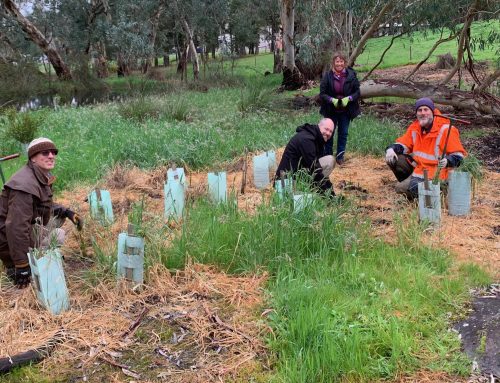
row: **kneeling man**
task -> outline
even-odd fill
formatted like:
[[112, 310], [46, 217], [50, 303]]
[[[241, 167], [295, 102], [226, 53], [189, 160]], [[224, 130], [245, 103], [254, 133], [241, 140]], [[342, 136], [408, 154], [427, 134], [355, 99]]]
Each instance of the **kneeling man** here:
[[333, 169], [334, 163], [334, 159], [332, 155], [323, 156], [325, 143], [332, 137], [335, 128], [332, 119], [325, 118], [320, 121], [318, 125], [305, 124], [296, 128], [296, 133], [290, 140], [285, 149], [276, 173], [276, 180], [280, 179], [281, 172], [285, 172], [294, 175], [300, 170], [303, 170], [311, 176], [313, 184], [321, 193], [335, 195], [332, 184], [329, 179], [329, 175]]
[[417, 100], [415, 105], [416, 119], [408, 128], [404, 135], [396, 139], [396, 142], [386, 149], [386, 162], [394, 173], [399, 182], [396, 187], [397, 191], [405, 194], [411, 199], [418, 197], [418, 184], [424, 180], [424, 169], [428, 169], [428, 175], [431, 180], [439, 171], [439, 178], [445, 182], [448, 178], [448, 169], [458, 167], [467, 153], [462, 145], [457, 128], [449, 125], [449, 120], [443, 117], [439, 117], [440, 113], [430, 98], [422, 98]]

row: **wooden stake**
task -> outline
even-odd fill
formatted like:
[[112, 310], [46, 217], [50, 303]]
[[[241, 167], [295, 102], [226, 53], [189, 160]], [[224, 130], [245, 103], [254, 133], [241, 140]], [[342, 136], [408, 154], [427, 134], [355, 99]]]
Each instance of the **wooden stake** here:
[[242, 179], [241, 190], [241, 194], [244, 194], [245, 192], [246, 183], [247, 173], [247, 153], [248, 151], [246, 147], [245, 149], [244, 158], [242, 172]]
[[[428, 169], [424, 169], [423, 171], [424, 175], [424, 186], [426, 191], [430, 191], [430, 187], [428, 175]], [[431, 196], [427, 194], [425, 196], [425, 207], [428, 208], [432, 208], [432, 205]]]

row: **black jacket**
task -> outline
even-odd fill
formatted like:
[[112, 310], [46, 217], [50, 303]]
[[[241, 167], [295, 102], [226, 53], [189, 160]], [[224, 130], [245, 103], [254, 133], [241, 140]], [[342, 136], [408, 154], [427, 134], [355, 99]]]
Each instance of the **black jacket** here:
[[[334, 91], [333, 82], [333, 74], [332, 70], [330, 70], [324, 74], [320, 86], [320, 98], [321, 102], [320, 113], [323, 117], [332, 118], [335, 113], [342, 112], [343, 107], [341, 105], [336, 109], [332, 103], [330, 98], [338, 98]], [[353, 100], [346, 106], [345, 111], [351, 120], [358, 116], [360, 113], [359, 101], [360, 95], [360, 85], [355, 72], [351, 67], [346, 68], [347, 73], [343, 88], [343, 93], [344, 97], [351, 96]]]
[[321, 167], [319, 163], [319, 158], [323, 156], [325, 142], [318, 125], [304, 124], [296, 129], [296, 133], [290, 140], [285, 149], [276, 173], [276, 181], [280, 178], [281, 171], [288, 173], [296, 173], [298, 170], [303, 169], [312, 176], [314, 185], [325, 192], [332, 189], [332, 184], [329, 179], [324, 177]]

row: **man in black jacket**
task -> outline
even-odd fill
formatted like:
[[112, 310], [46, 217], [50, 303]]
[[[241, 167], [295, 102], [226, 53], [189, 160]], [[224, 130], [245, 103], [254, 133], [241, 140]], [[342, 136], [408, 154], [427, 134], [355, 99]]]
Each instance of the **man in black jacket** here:
[[290, 140], [285, 149], [276, 173], [276, 179], [279, 179], [282, 171], [293, 175], [302, 169], [311, 175], [313, 184], [321, 192], [325, 194], [329, 191], [334, 195], [333, 186], [328, 177], [332, 170], [334, 162], [333, 155], [323, 156], [325, 143], [330, 139], [334, 131], [334, 123], [330, 118], [325, 118], [320, 121], [318, 125], [305, 124], [297, 128], [296, 133]]

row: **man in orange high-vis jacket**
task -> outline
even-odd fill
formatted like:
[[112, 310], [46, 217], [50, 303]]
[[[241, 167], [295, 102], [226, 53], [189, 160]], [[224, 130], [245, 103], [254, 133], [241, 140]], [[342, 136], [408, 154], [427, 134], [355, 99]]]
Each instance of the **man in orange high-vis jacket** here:
[[[416, 101], [415, 109], [417, 118], [408, 128], [404, 135], [396, 139], [396, 142], [386, 149], [386, 162], [393, 171], [399, 182], [396, 187], [397, 192], [405, 193], [409, 198], [416, 198], [418, 194], [418, 184], [424, 180], [424, 169], [428, 170], [429, 180], [435, 176], [436, 171], [440, 171], [439, 178], [446, 181], [448, 177], [449, 169], [458, 167], [467, 153], [462, 145], [457, 128], [449, 125], [450, 121], [443, 117], [439, 117], [440, 113], [430, 98], [422, 98]], [[446, 145], [446, 153], [442, 154]]]

